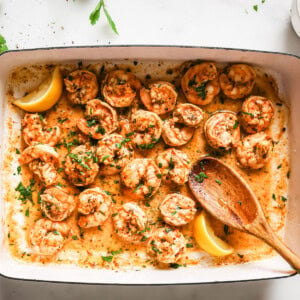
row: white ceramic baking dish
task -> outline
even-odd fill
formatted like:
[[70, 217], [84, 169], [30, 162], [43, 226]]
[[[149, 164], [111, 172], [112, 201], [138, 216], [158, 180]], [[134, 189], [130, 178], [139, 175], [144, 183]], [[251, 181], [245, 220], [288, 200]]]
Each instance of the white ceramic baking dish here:
[[[183, 61], [197, 59], [224, 62], [244, 62], [260, 66], [274, 74], [279, 84], [280, 92], [284, 97], [291, 109], [289, 124], [291, 165], [288, 206], [288, 213], [285, 228], [285, 242], [300, 256], [300, 185], [296, 182], [300, 177], [300, 159], [297, 155], [300, 151], [300, 120], [299, 116], [300, 110], [300, 61], [299, 57], [278, 53], [229, 49], [170, 46], [115, 46], [113, 47], [79, 47], [38, 49], [6, 52], [0, 56], [0, 88], [1, 110], [0, 115], [1, 157], [2, 157], [8, 142], [6, 129], [4, 125], [9, 113], [5, 96], [5, 86], [8, 74], [11, 69], [19, 65], [41, 63], [64, 63], [81, 61], [85, 62], [110, 59], [114, 60], [127, 59], [176, 60]], [[278, 256], [247, 264], [213, 267], [205, 267], [200, 265], [193, 267], [181, 268], [174, 270], [157, 270], [147, 269], [140, 271], [123, 271], [117, 272], [113, 271], [81, 268], [74, 265], [49, 265], [45, 266], [34, 264], [28, 264], [17, 261], [11, 257], [5, 244], [3, 234], [5, 207], [3, 199], [5, 189], [2, 172], [1, 178], [0, 221], [0, 273], [4, 276], [21, 279], [82, 283], [111, 284], [183, 284], [208, 283], [277, 278], [290, 276], [296, 273]]]

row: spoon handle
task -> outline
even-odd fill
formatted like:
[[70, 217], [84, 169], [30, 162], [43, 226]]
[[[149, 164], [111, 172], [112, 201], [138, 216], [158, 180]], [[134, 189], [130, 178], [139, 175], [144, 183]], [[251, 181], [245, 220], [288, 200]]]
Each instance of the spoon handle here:
[[273, 232], [271, 228], [268, 228], [266, 233], [267, 233], [263, 238], [266, 242], [278, 252], [299, 274], [300, 272], [300, 257], [296, 255], [293, 251], [291, 251], [283, 241]]

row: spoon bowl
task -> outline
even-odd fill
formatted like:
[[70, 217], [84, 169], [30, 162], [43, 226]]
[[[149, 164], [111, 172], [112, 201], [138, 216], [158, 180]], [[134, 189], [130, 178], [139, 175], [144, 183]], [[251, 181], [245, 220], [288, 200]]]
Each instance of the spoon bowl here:
[[209, 213], [222, 222], [241, 231], [251, 234], [263, 240], [276, 250], [291, 266], [299, 272], [300, 268], [300, 258], [295, 255], [275, 234], [267, 222], [263, 211], [259, 201], [245, 180], [233, 169], [221, 161], [215, 158], [206, 156], [201, 158], [193, 165], [189, 175], [189, 187], [196, 198], [200, 203]]

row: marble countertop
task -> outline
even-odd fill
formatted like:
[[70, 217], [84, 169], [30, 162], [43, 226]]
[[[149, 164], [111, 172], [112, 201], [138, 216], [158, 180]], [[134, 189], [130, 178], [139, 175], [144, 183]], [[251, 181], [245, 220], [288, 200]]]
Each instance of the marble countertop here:
[[[240, 48], [285, 52], [300, 55], [300, 40], [294, 32], [290, 23], [290, 14], [291, 0], [200, 0], [151, 0], [132, 0], [128, 1], [116, 0], [106, 0], [108, 10], [115, 21], [119, 32], [118, 36], [113, 34], [103, 15], [95, 26], [89, 24], [89, 15], [98, 0], [0, 0], [0, 33], [6, 38], [9, 49], [37, 48], [53, 46], [142, 44], [165, 45], [186, 45]], [[139, 299], [150, 300], [158, 298], [171, 299], [234, 299], [279, 300], [287, 298], [290, 300], [300, 299], [299, 275], [287, 279], [210, 285], [137, 287], [119, 286], [106, 286], [42, 283], [13, 280], [0, 277], [0, 300], [55, 299]], [[252, 7], [257, 4], [257, 11]]]

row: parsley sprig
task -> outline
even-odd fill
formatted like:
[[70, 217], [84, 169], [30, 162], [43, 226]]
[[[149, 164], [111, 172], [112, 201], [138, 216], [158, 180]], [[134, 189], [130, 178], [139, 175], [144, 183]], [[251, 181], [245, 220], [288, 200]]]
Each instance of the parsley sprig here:
[[102, 8], [103, 10], [103, 11], [111, 28], [115, 34], [119, 34], [118, 32], [115, 24], [107, 10], [105, 6], [104, 0], [100, 0], [93, 11], [92, 12], [89, 17], [91, 24], [91, 25], [95, 25], [100, 18], [100, 13]]
[[8, 47], [7, 47], [5, 38], [0, 34], [0, 53], [4, 52], [8, 50]]

